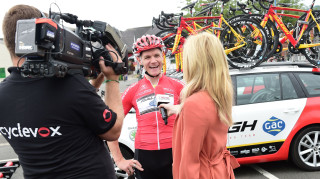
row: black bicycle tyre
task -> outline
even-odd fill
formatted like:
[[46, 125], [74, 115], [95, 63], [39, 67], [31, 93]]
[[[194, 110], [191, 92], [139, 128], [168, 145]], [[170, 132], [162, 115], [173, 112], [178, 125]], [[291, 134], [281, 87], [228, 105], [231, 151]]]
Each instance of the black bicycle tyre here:
[[[227, 55], [228, 59], [228, 62], [231, 67], [240, 69], [243, 68], [253, 68], [260, 65], [264, 60], [267, 50], [267, 39], [265, 30], [255, 20], [243, 18], [243, 19], [238, 20], [233, 22], [222, 31], [220, 39], [224, 47], [231, 48], [230, 43], [232, 44], [232, 38], [234, 38], [234, 35], [232, 35], [230, 27], [234, 29], [234, 30], [241, 29], [242, 25], [246, 25], [249, 27], [253, 26], [257, 29], [258, 29], [261, 34], [261, 45], [257, 53], [254, 57], [250, 57], [246, 59], [248, 61], [240, 61], [245, 57], [241, 54], [233, 53]], [[228, 57], [231, 57], [229, 56], [237, 58], [233, 60]], [[241, 48], [245, 49], [244, 48], [249, 46], [250, 45], [247, 45]], [[250, 39], [246, 40], [245, 39], [246, 43], [250, 41]], [[248, 37], [250, 38], [250, 36], [246, 36]]]
[[[312, 65], [319, 66], [320, 64], [320, 46], [315, 46], [317, 47], [313, 47], [302, 49], [300, 49], [301, 52]], [[302, 38], [301, 40], [303, 44], [311, 44], [309, 36], [310, 37], [312, 34], [312, 39], [315, 39], [315, 35], [314, 35], [316, 32], [316, 36], [319, 41], [315, 43], [320, 43], [320, 33], [318, 29], [317, 28], [317, 24], [314, 22], [310, 24], [304, 33]], [[310, 34], [311, 30], [312, 32], [310, 36]], [[312, 29], [315, 28], [315, 30]]]
[[[245, 59], [247, 58], [242, 58], [240, 54], [236, 52], [232, 52], [227, 55], [230, 61], [231, 60], [232, 62], [241, 63], [246, 63], [249, 62]], [[236, 16], [232, 18], [228, 19], [228, 24], [231, 24], [236, 21], [241, 20], [246, 16], [244, 15], [240, 15]], [[231, 33], [229, 38], [230, 39], [234, 38], [233, 33]], [[224, 29], [229, 27], [227, 25], [227, 24], [223, 24]], [[251, 55], [255, 52], [251, 52], [251, 53], [248, 54]], [[233, 46], [228, 46], [228, 48], [230, 48]], [[221, 36], [222, 38], [222, 35]]]
[[[166, 29], [168, 30], [163, 30], [157, 33], [156, 36], [162, 38], [171, 33], [172, 33], [174, 34], [167, 39], [169, 40], [164, 40], [164, 43], [167, 48], [171, 48], [173, 47], [176, 34], [176, 31], [178, 30], [174, 29]], [[185, 37], [185, 39], [188, 35], [188, 34], [182, 31], [181, 36]]]
[[[279, 32], [277, 29], [277, 28], [273, 22], [269, 19], [267, 22], [266, 26], [264, 28], [267, 34], [268, 44], [267, 50], [268, 50], [265, 57], [265, 61], [267, 60], [275, 54], [277, 49], [280, 42], [279, 41]], [[259, 14], [248, 14], [250, 15], [246, 15], [245, 18], [254, 19], [260, 24], [264, 16]]]

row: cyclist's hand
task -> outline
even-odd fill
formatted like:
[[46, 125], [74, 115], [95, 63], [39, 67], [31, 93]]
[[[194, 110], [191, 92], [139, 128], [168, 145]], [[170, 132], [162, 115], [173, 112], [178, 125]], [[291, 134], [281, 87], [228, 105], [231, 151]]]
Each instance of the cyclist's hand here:
[[143, 171], [144, 169], [143, 170], [142, 166], [139, 161], [133, 159], [129, 160], [121, 159], [123, 160], [118, 161], [116, 164], [120, 169], [126, 172], [129, 176], [134, 174], [134, 168], [139, 169], [137, 170]]
[[167, 111], [167, 113], [168, 117], [174, 114], [178, 114], [180, 107], [180, 105], [165, 104], [160, 104], [159, 106], [159, 110], [161, 106], [162, 107], [166, 109]]

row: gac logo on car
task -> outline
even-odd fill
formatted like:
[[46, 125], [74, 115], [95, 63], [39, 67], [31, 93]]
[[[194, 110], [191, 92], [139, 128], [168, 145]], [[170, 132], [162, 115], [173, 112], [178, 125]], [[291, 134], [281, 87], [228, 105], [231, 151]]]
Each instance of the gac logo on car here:
[[285, 122], [284, 121], [273, 116], [271, 118], [266, 121], [263, 125], [263, 130], [267, 133], [271, 134], [271, 135], [275, 136], [281, 132], [283, 129], [284, 131], [285, 126]]

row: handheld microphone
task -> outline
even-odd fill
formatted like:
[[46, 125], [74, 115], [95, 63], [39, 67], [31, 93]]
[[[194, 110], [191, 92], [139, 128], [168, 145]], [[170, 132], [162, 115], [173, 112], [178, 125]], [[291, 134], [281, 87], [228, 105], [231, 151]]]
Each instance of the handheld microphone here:
[[[158, 86], [155, 87], [155, 91], [157, 106], [159, 106], [161, 104], [166, 104], [170, 103], [170, 99], [169, 95], [165, 95], [164, 92], [163, 87], [162, 87], [158, 85]], [[167, 119], [168, 119], [167, 110], [165, 108], [161, 107], [160, 110], [161, 115], [164, 121], [164, 122], [166, 126], [168, 122]]]

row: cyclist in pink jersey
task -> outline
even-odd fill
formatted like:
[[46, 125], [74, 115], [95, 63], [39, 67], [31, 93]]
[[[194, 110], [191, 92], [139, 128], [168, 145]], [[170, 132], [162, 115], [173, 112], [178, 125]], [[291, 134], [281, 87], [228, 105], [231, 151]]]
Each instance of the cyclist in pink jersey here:
[[166, 125], [161, 115], [157, 106], [156, 97], [158, 93], [155, 86], [161, 87], [161, 93], [167, 96], [171, 104], [179, 104], [179, 95], [183, 87], [183, 83], [175, 79], [166, 76], [162, 74], [163, 58], [163, 51], [164, 45], [161, 38], [151, 35], [144, 35], [133, 44], [133, 51], [139, 62], [145, 70], [144, 78], [130, 86], [122, 95], [122, 101], [125, 115], [129, 112], [132, 107], [136, 110], [136, 114], [138, 126], [135, 141], [135, 155], [134, 160], [126, 160], [121, 154], [118, 141], [108, 142], [109, 147], [117, 166], [128, 173], [128, 175], [133, 175], [135, 169], [136, 177], [144, 179], [149, 178], [158, 179], [168, 179], [172, 178], [172, 131], [175, 117], [175, 115], [169, 117]]

